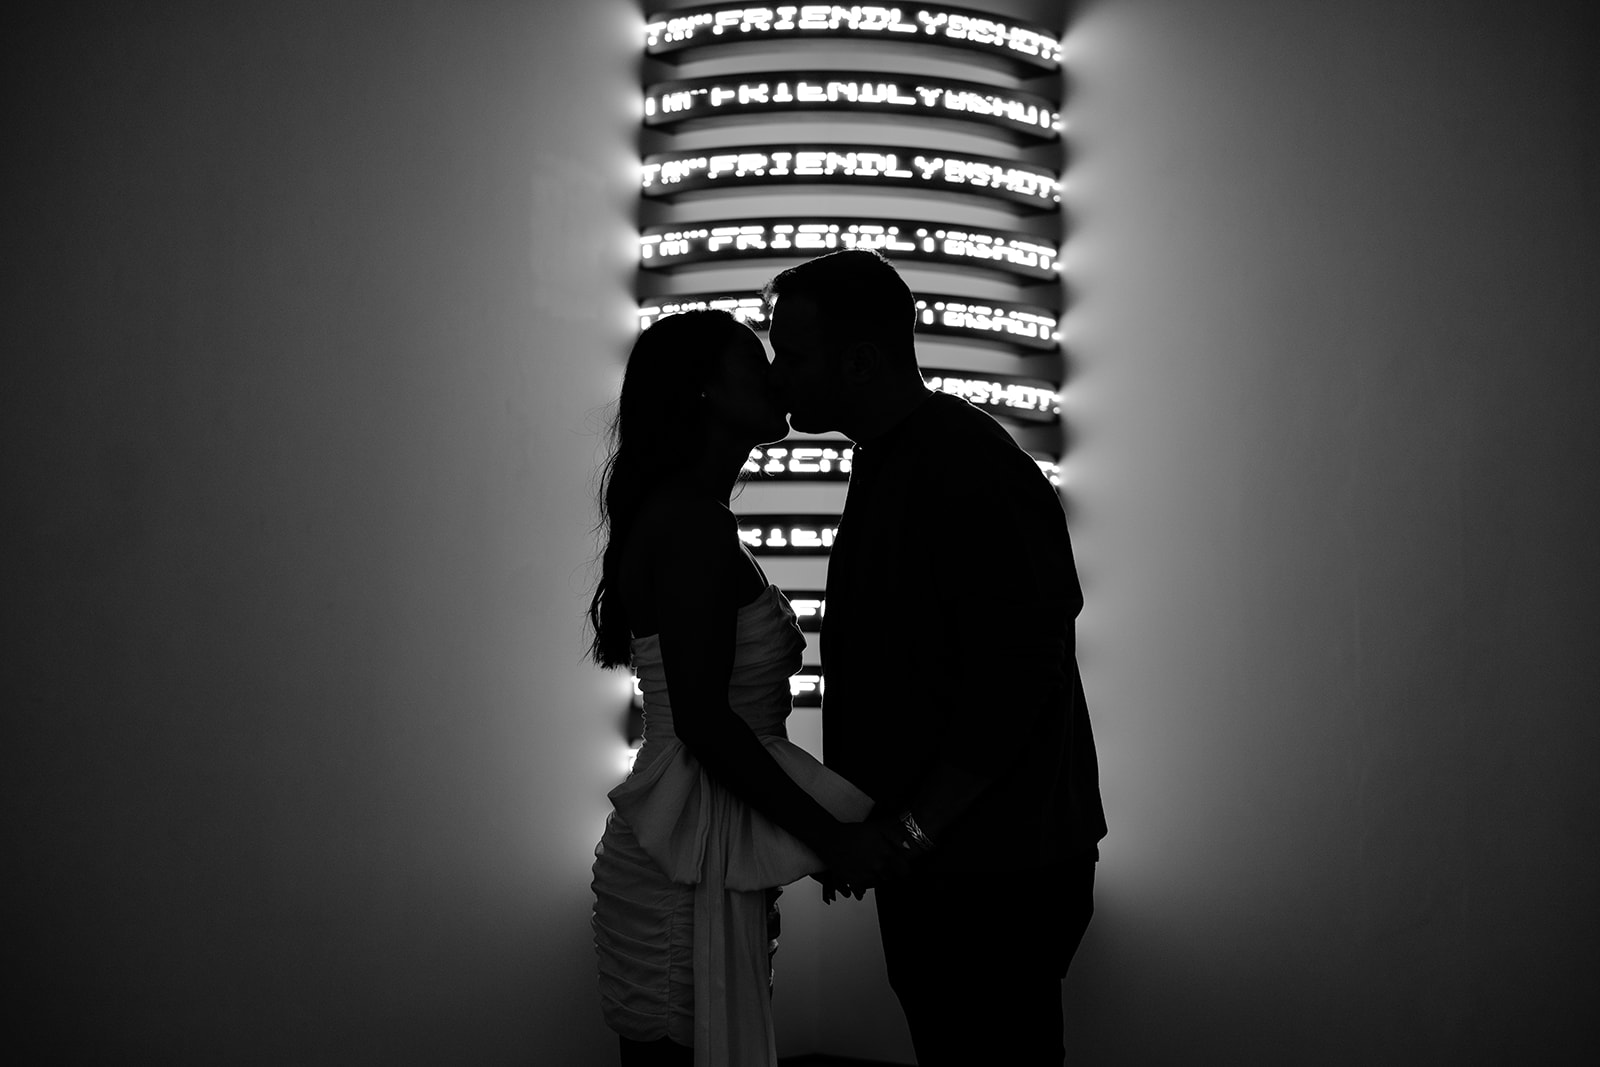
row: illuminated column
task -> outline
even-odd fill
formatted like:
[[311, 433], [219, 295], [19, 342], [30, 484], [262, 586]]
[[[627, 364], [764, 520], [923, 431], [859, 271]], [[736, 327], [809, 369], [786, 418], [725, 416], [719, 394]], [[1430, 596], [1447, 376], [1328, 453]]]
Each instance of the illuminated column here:
[[[773, 273], [837, 248], [873, 249], [891, 258], [918, 298], [918, 351], [929, 387], [964, 397], [1000, 419], [1058, 487], [1064, 438], [1060, 423], [1061, 349], [1061, 47], [1056, 34], [980, 12], [945, 5], [887, 6], [722, 3], [651, 14], [644, 40], [638, 293], [641, 329], [672, 313], [703, 307], [723, 307], [760, 331], [768, 321], [759, 293]], [[825, 566], [849, 474], [851, 447], [843, 438], [793, 438], [753, 452], [746, 470], [754, 477], [735, 500], [742, 538], [792, 600], [806, 632], [815, 632], [824, 613]], [[806, 673], [793, 685], [797, 706], [820, 704], [816, 650], [808, 648]]]

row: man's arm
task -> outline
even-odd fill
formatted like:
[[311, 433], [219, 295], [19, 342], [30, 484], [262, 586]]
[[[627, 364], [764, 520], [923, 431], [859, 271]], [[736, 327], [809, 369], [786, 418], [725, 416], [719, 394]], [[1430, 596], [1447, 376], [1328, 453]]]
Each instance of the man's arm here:
[[998, 470], [976, 471], [945, 483], [961, 487], [961, 501], [947, 504], [936, 552], [947, 559], [957, 556], [983, 563], [1005, 563], [1006, 579], [965, 581], [941, 592], [945, 610], [945, 648], [952, 653], [944, 665], [952, 673], [943, 695], [946, 724], [944, 741], [922, 775], [907, 810], [913, 828], [924, 836], [923, 847], [937, 844], [946, 831], [1016, 764], [1030, 742], [1040, 715], [1062, 708], [1072, 619], [1081, 603], [1065, 522], [1059, 503], [1036, 471], [1012, 461]]
[[946, 830], [973, 804], [994, 781], [994, 777], [940, 758], [930, 769], [907, 812], [915, 828], [927, 838], [924, 848], [930, 848], [941, 839]]

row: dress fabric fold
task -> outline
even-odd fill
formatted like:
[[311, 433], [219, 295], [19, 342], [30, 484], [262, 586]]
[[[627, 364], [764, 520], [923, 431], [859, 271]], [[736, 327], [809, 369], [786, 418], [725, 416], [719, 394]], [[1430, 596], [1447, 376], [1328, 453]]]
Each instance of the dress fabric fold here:
[[[609, 794], [614, 809], [595, 855], [593, 925], [599, 964], [602, 1008], [609, 1026], [624, 1036], [645, 1042], [665, 1037], [694, 1046], [696, 1067], [774, 1067], [776, 1059], [769, 990], [767, 891], [822, 869], [822, 861], [809, 847], [712, 780], [673, 730], [671, 705], [658, 639], [652, 635], [632, 642], [633, 663], [644, 698], [645, 737], [630, 775]], [[729, 702], [782, 769], [838, 819], [859, 822], [871, 811], [873, 800], [786, 738], [785, 721], [791, 709], [789, 677], [801, 667], [804, 642], [789, 604], [776, 586], [739, 610]]]

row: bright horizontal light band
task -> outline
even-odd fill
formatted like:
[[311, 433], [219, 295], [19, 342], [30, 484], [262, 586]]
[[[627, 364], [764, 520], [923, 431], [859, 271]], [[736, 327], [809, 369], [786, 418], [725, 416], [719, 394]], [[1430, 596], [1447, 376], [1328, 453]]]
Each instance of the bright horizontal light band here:
[[1030, 423], [1046, 423], [1058, 421], [1060, 408], [1060, 398], [1053, 384], [1043, 380], [1004, 375], [975, 374], [965, 371], [923, 369], [924, 379], [930, 388], [960, 397], [998, 417]]
[[831, 550], [837, 531], [838, 517], [833, 515], [771, 514], [747, 514], [739, 516], [739, 538], [753, 551], [764, 554], [785, 555], [825, 555]]
[[878, 74], [863, 79], [826, 71], [787, 71], [768, 76], [725, 76], [666, 82], [648, 86], [644, 101], [644, 124], [648, 127], [664, 127], [687, 121], [725, 116], [753, 116], [800, 111], [882, 113], [970, 121], [1035, 138], [1054, 139], [1060, 135], [1060, 112], [1052, 102], [1038, 95], [966, 81]]
[[785, 590], [785, 595], [789, 601], [796, 617], [796, 623], [803, 632], [816, 632], [820, 630], [825, 613], [825, 596], [822, 590]]
[[640, 330], [646, 329], [662, 318], [683, 312], [709, 309], [727, 311], [749, 327], [762, 330], [768, 327], [768, 312], [763, 298], [757, 294], [718, 293], [659, 298], [641, 302], [638, 309]]
[[817, 666], [808, 666], [790, 677], [789, 681], [793, 708], [814, 708], [821, 707], [825, 690], [825, 685], [821, 669]]
[[1062, 473], [1060, 463], [1056, 460], [1030, 451], [1030, 457], [1034, 459], [1042, 474], [1044, 474], [1054, 487], [1060, 488], [1063, 484]]
[[872, 5], [802, 4], [755, 5], [726, 3], [673, 12], [654, 13], [647, 17], [645, 44], [647, 54], [660, 55], [684, 49], [749, 41], [809, 37], [837, 37], [916, 42], [995, 53], [1048, 70], [1059, 67], [1061, 55], [1060, 39], [1045, 30], [968, 9], [938, 5], [899, 7]]
[[1041, 210], [1058, 210], [1061, 194], [1060, 176], [1045, 168], [980, 155], [945, 155], [880, 145], [849, 146], [808, 144], [751, 146], [722, 152], [671, 152], [652, 154], [642, 163], [641, 182], [643, 195], [657, 197], [698, 190], [807, 184], [849, 184], [858, 186], [950, 191], [1009, 201]]
[[[807, 665], [799, 672], [789, 677], [792, 707], [820, 707], [824, 690], [822, 671], [819, 666]], [[643, 695], [642, 686], [637, 675], [633, 673], [630, 677], [632, 690], [632, 706], [636, 709], [643, 709]], [[623, 770], [631, 769], [634, 752], [629, 751]], [[806, 628], [802, 620], [802, 630]]]
[[941, 225], [911, 220], [834, 217], [797, 219], [752, 218], [703, 223], [656, 226], [646, 229], [640, 236], [640, 266], [649, 269], [666, 269], [700, 263], [791, 256], [812, 256], [839, 249], [877, 250], [893, 258], [928, 261], [954, 266], [990, 268], [1032, 279], [1052, 280], [1058, 276], [1059, 246], [1050, 240], [1010, 231]]
[[776, 444], [759, 446], [753, 449], [743, 468], [745, 473], [773, 480], [814, 481], [844, 481], [848, 479], [852, 464], [853, 448], [848, 442], [790, 439]]
[[924, 332], [951, 335], [971, 339], [1010, 342], [1029, 349], [1052, 350], [1058, 346], [1059, 337], [1057, 317], [1045, 309], [1029, 305], [995, 301], [976, 301], [945, 296], [931, 296], [917, 299], [919, 325]]
[[[759, 446], [752, 451], [742, 470], [747, 474], [775, 481], [842, 482], [848, 481], [853, 461], [853, 447], [849, 442], [789, 439], [775, 445]], [[1060, 462], [1050, 455], [1029, 451], [1030, 455], [1043, 475], [1057, 488], [1063, 485]]]
[[[930, 294], [916, 298], [918, 333], [1009, 344], [1033, 351], [1053, 351], [1059, 343], [1058, 317], [1046, 309], [1031, 305], [997, 301], [978, 301], [948, 295]], [[744, 293], [722, 292], [687, 295], [642, 301], [638, 309], [640, 329], [646, 328], [663, 316], [684, 311], [712, 308], [727, 310], [752, 328], [767, 329], [769, 316], [758, 295]]]

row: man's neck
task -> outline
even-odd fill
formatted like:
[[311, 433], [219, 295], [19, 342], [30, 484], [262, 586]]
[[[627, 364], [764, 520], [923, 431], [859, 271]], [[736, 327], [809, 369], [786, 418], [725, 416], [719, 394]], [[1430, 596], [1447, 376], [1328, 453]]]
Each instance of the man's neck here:
[[883, 438], [900, 425], [929, 398], [934, 394], [919, 379], [872, 398], [870, 410], [862, 412], [853, 426], [845, 430], [847, 436], [857, 444], [868, 445]]

